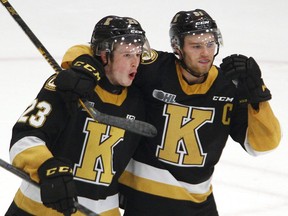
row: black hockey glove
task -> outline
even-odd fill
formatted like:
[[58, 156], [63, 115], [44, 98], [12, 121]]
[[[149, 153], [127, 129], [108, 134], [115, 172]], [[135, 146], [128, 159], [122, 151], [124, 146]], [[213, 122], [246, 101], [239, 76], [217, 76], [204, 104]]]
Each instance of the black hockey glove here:
[[247, 101], [249, 103], [255, 108], [257, 109], [259, 102], [267, 101], [271, 99], [271, 95], [269, 89], [265, 85], [261, 76], [261, 70], [256, 62], [253, 57], [249, 58], [243, 55], [234, 54], [227, 57], [222, 60], [220, 67], [227, 78], [233, 80], [241, 94], [240, 96], [244, 97]]
[[74, 201], [77, 199], [76, 194], [76, 189], [74, 181], [73, 182], [72, 166], [68, 159], [60, 158], [55, 158], [53, 157], [44, 162], [38, 169], [38, 173], [40, 180], [40, 184], [41, 200], [45, 206], [53, 209], [66, 215], [70, 215], [76, 212], [77, 209], [74, 205]]
[[97, 84], [104, 75], [105, 73], [103, 65], [97, 59], [87, 54], [85, 54], [80, 56], [73, 61], [70, 69], [61, 71], [57, 76], [55, 80], [56, 90], [59, 91], [67, 106], [70, 111], [74, 111], [73, 108], [77, 107], [78, 102], [79, 98], [86, 98], [92, 95]]

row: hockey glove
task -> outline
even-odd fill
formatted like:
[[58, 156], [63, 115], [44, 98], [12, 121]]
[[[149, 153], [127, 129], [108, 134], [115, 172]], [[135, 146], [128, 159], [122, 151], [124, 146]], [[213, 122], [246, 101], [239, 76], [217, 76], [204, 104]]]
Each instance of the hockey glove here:
[[261, 70], [256, 62], [253, 57], [249, 58], [243, 55], [234, 54], [223, 59], [220, 67], [227, 78], [233, 80], [237, 87], [242, 97], [246, 98], [247, 102], [251, 104], [254, 108], [258, 106], [259, 102], [267, 101], [271, 99], [271, 95], [269, 89], [265, 85], [261, 76]]
[[77, 200], [76, 193], [76, 189], [75, 184], [73, 181], [72, 166], [70, 162], [66, 159], [62, 158], [54, 158], [49, 159], [42, 164], [38, 169], [38, 173], [40, 180], [40, 184], [41, 200], [45, 206], [53, 209], [66, 215], [70, 215], [76, 212], [77, 209], [74, 205], [74, 200]]
[[92, 95], [97, 84], [104, 75], [105, 71], [103, 66], [98, 60], [87, 54], [85, 54], [80, 56], [73, 61], [70, 69], [61, 71], [57, 76], [55, 80], [56, 89], [61, 95], [64, 100], [69, 111], [73, 113], [77, 108], [79, 98], [86, 98]]

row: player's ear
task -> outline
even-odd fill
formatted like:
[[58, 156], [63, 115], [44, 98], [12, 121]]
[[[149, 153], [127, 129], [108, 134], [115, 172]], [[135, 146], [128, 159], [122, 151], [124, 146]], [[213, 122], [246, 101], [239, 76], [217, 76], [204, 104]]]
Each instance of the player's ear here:
[[179, 56], [183, 56], [181, 50], [177, 48], [176, 50], [175, 48], [175, 54], [177, 54]]
[[101, 62], [102, 61], [104, 66], [105, 65], [108, 63], [107, 60], [108, 62], [107, 53], [103, 51], [100, 53]]

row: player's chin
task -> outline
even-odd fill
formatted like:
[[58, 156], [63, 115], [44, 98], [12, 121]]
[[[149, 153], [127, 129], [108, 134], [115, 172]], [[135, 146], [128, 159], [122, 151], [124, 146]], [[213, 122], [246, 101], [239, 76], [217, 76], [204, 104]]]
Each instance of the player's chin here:
[[127, 80], [123, 81], [121, 85], [124, 87], [128, 87], [132, 85], [134, 78], [132, 79], [128, 78], [130, 79], [125, 79]]
[[207, 64], [203, 65], [200, 65], [199, 69], [198, 67], [198, 72], [201, 74], [205, 74], [210, 70], [211, 66], [211, 64]]

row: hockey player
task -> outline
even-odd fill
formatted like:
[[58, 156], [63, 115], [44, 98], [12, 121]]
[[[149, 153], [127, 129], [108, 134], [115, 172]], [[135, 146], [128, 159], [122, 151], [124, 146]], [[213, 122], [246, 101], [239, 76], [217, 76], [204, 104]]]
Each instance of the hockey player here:
[[[33, 180], [40, 183], [40, 189], [27, 182], [23, 181], [10, 207], [5, 216], [50, 215], [83, 215], [75, 209], [74, 200], [102, 216], [119, 216], [118, 201], [118, 185], [117, 181], [133, 154], [140, 140], [140, 136], [119, 128], [99, 123], [90, 118], [86, 112], [78, 105], [78, 99], [84, 97], [90, 101], [100, 112], [125, 118], [144, 120], [144, 104], [136, 89], [130, 87], [136, 75], [141, 55], [149, 55], [149, 44], [144, 31], [135, 19], [127, 17], [107, 16], [100, 20], [96, 25], [93, 32], [88, 55], [82, 55], [69, 64], [62, 65], [66, 70], [52, 76], [48, 79], [37, 96], [14, 125], [10, 149], [10, 155], [12, 164], [28, 173]], [[64, 63], [68, 59], [69, 55], [65, 57]]]
[[[180, 11], [172, 18], [170, 30], [171, 45], [174, 53], [170, 53], [153, 50], [151, 59], [140, 64], [134, 84], [139, 87], [144, 95], [147, 113], [147, 121], [156, 126], [158, 134], [155, 138], [143, 138], [127, 168], [120, 178], [121, 190], [124, 195], [125, 216], [218, 216], [217, 208], [213, 195], [211, 181], [215, 166], [219, 160], [229, 136], [241, 145], [245, 151], [254, 156], [260, 155], [275, 149], [279, 144], [281, 137], [280, 125], [268, 102], [271, 98], [271, 94], [261, 78], [261, 71], [254, 58], [241, 55], [233, 55], [226, 57], [221, 65], [221, 69], [213, 65], [214, 59], [218, 53], [222, 38], [220, 31], [215, 22], [204, 10], [197, 9], [192, 11]], [[74, 46], [80, 52], [83, 46]]]
[[281, 136], [279, 123], [272, 111], [268, 101], [272, 98], [270, 92], [262, 80], [260, 68], [254, 59], [241, 55], [232, 55], [224, 58], [220, 69], [213, 65], [213, 61], [219, 50], [219, 46], [222, 42], [222, 36], [214, 20], [204, 10], [198, 9], [192, 11], [180, 11], [173, 17], [170, 27], [170, 34], [171, 44], [174, 54], [154, 51], [154, 61], [147, 62], [139, 67], [139, 73], [136, 84], [145, 92], [146, 107], [149, 121], [156, 126], [159, 136], [148, 140], [144, 139], [120, 180], [123, 185], [123, 193], [127, 197], [125, 216], [217, 216], [218, 212], [213, 196], [211, 183], [214, 167], [219, 160], [229, 135], [250, 154], [256, 156], [270, 151], [278, 146]]

